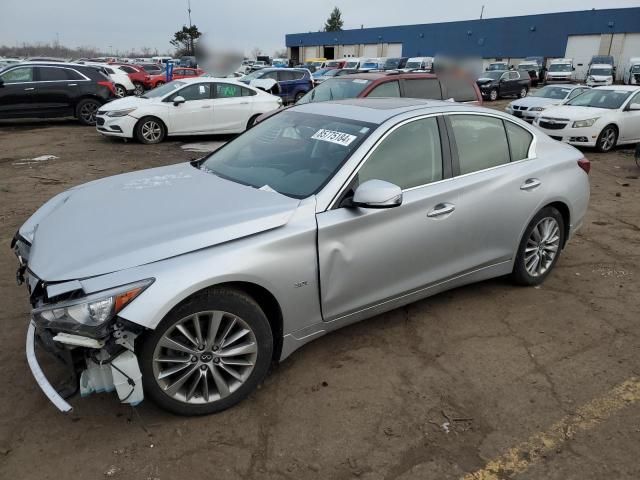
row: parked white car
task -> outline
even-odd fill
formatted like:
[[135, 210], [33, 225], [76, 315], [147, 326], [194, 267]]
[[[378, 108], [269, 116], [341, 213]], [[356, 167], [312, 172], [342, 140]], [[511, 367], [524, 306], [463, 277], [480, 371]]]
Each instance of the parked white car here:
[[116, 97], [122, 98], [135, 93], [135, 86], [126, 72], [118, 68], [118, 66], [104, 63], [87, 62], [83, 62], [84, 65], [100, 67], [109, 76], [115, 87]]
[[432, 71], [433, 67], [434, 57], [412, 57], [408, 59], [404, 69], [405, 71], [412, 70], [419, 70]]
[[589, 86], [605, 86], [612, 85], [614, 80], [614, 71], [612, 66], [607, 64], [594, 64], [589, 67], [589, 70], [587, 75], [586, 84]]
[[533, 123], [554, 139], [577, 146], [595, 147], [602, 152], [607, 152], [613, 149], [616, 145], [640, 143], [640, 86], [610, 86], [594, 88], [566, 102], [562, 105], [548, 109]]
[[623, 75], [623, 80], [625, 84], [632, 85], [640, 85], [640, 57], [631, 57], [628, 65], [625, 69]]
[[561, 104], [565, 101], [573, 98], [590, 89], [591, 88], [583, 85], [547, 85], [537, 90], [525, 97], [512, 101], [505, 109], [506, 112], [531, 123], [540, 116], [542, 112], [554, 106]]
[[557, 59], [551, 61], [546, 75], [545, 82], [548, 83], [558, 82], [569, 83], [574, 80], [574, 70], [575, 70], [572, 59], [563, 58], [565, 59]]
[[96, 116], [97, 131], [103, 135], [124, 138], [136, 138], [141, 142], [147, 144], [159, 143], [168, 135], [185, 135], [241, 133], [252, 126], [258, 116], [278, 108], [283, 104], [281, 98], [228, 78], [196, 77], [173, 81], [149, 91], [140, 97], [130, 97], [113, 101], [101, 107]]

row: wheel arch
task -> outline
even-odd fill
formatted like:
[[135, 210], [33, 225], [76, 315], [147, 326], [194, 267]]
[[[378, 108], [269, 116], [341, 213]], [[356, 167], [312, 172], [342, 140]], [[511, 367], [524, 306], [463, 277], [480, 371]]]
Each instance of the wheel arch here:
[[552, 207], [558, 210], [561, 214], [563, 218], [564, 226], [564, 236], [563, 243], [561, 247], [564, 249], [569, 235], [570, 229], [571, 213], [569, 208], [567, 204], [561, 201], [555, 201], [543, 206], [540, 210], [548, 207]]
[[163, 126], [165, 130], [165, 136], [169, 136], [170, 134], [168, 127], [166, 123], [163, 119], [156, 115], [152, 114], [148, 114], [141, 116], [136, 122], [133, 130], [135, 135], [135, 133], [140, 123], [141, 122], [145, 119], [149, 118], [153, 118], [159, 121]]

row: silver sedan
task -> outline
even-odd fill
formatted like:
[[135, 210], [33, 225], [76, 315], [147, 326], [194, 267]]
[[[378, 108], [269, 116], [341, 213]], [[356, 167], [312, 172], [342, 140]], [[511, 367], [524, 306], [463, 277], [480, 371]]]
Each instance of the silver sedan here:
[[186, 415], [214, 413], [242, 401], [264, 378], [271, 362], [283, 360], [302, 345], [330, 331], [454, 287], [504, 275], [523, 285], [538, 285], [550, 274], [563, 248], [582, 223], [589, 202], [589, 162], [573, 147], [554, 141], [526, 123], [496, 111], [455, 103], [406, 99], [370, 99], [306, 104], [288, 109], [255, 126], [214, 153], [197, 161], [110, 177], [73, 188], [51, 199], [21, 227], [12, 244], [20, 262], [17, 277], [28, 285], [33, 309], [27, 337], [28, 364], [43, 391], [61, 411], [73, 408], [46, 379], [35, 357], [35, 342], [66, 359], [82, 394], [114, 389], [122, 402], [136, 404], [147, 396], [169, 411]]

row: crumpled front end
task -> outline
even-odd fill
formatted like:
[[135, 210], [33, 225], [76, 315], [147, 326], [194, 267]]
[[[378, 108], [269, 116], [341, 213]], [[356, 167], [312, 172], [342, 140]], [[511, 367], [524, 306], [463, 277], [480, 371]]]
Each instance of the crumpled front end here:
[[[29, 292], [32, 309], [26, 340], [26, 353], [29, 366], [36, 381], [49, 400], [62, 412], [70, 412], [73, 408], [66, 400], [79, 392], [83, 396], [94, 393], [115, 391], [121, 402], [136, 405], [144, 399], [140, 369], [134, 348], [136, 339], [144, 328], [118, 317], [117, 313], [153, 283], [153, 278], [88, 295], [83, 291], [81, 282], [75, 281], [48, 284], [28, 269], [30, 243], [18, 234], [11, 243], [19, 261], [16, 277], [19, 284], [25, 283]], [[48, 379], [38, 361], [37, 354], [40, 350], [47, 353], [62, 366], [68, 375], [63, 384], [54, 386]]]

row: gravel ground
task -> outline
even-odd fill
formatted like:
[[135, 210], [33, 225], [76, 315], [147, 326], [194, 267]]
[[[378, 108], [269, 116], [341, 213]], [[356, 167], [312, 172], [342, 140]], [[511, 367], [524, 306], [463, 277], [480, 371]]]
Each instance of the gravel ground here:
[[[591, 161], [592, 200], [583, 230], [569, 243], [553, 273], [540, 288], [519, 288], [499, 279], [457, 289], [362, 322], [316, 340], [273, 369], [264, 385], [239, 406], [217, 415], [201, 418], [181, 418], [167, 414], [147, 401], [135, 409], [120, 404], [112, 393], [74, 399], [75, 411], [68, 417], [57, 412], [41, 393], [27, 368], [24, 346], [29, 309], [25, 288], [14, 285], [15, 259], [8, 247], [13, 234], [34, 210], [53, 195], [72, 186], [109, 175], [188, 160], [202, 155], [182, 149], [183, 142], [224, 142], [227, 138], [177, 139], [154, 147], [106, 139], [70, 121], [0, 123], [0, 320], [4, 328], [0, 357], [4, 386], [0, 392], [0, 479], [159, 479], [188, 478], [343, 479], [439, 479], [473, 478], [572, 479], [640, 479], [640, 342], [640, 180], [630, 147], [607, 154], [584, 152]], [[503, 109], [506, 100], [490, 105]], [[57, 158], [33, 160], [48, 154]]]

